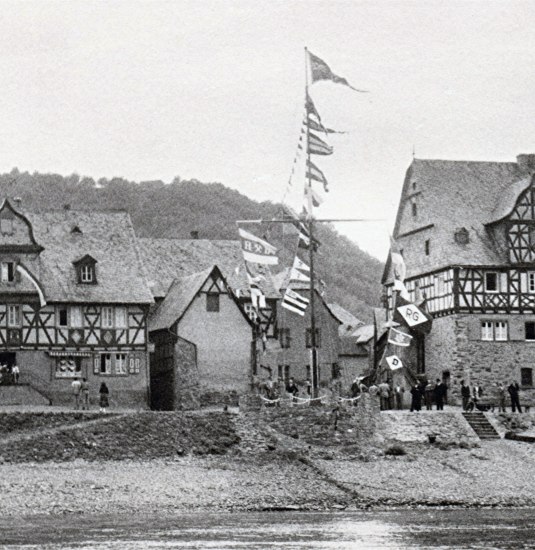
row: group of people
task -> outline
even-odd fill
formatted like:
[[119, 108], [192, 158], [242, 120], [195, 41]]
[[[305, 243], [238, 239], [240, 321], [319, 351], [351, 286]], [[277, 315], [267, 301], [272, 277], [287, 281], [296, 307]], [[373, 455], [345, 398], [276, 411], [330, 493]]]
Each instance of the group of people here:
[[357, 377], [353, 382], [350, 389], [350, 396], [355, 400], [353, 404], [357, 405], [357, 398], [363, 393], [368, 393], [369, 395], [378, 397], [380, 401], [380, 410], [390, 410], [394, 408], [399, 409], [403, 409], [403, 397], [405, 389], [401, 384], [393, 387], [387, 382], [385, 381], [378, 384], [373, 383], [369, 387], [364, 384], [363, 379]]
[[[89, 410], [89, 383], [85, 377], [81, 379], [75, 378], [71, 384], [75, 410], [79, 410], [81, 404], [82, 410]], [[99, 391], [99, 400], [100, 412], [105, 412], [109, 406], [109, 389], [106, 384], [102, 381]]]
[[[264, 392], [267, 399], [275, 401], [286, 394], [290, 395], [294, 399], [300, 394], [300, 388], [295, 379], [292, 377], [285, 381], [281, 378], [276, 381], [269, 379], [263, 385]], [[312, 385], [310, 380], [308, 377], [304, 383], [304, 388], [303, 395], [308, 398], [311, 397], [312, 391]]]
[[[489, 398], [498, 405], [499, 412], [506, 412], [507, 396], [509, 395], [510, 404], [512, 412], [517, 412], [521, 413], [522, 409], [520, 403], [520, 387], [518, 383], [514, 381], [508, 386], [504, 383], [497, 382], [494, 388], [491, 389]], [[476, 407], [477, 404], [484, 396], [483, 388], [475, 384], [472, 389], [461, 380], [461, 388], [462, 406], [463, 410], [468, 410], [472, 401]]]
[[411, 395], [411, 403], [410, 412], [419, 412], [422, 408], [422, 401], [424, 402], [427, 410], [433, 410], [433, 404], [435, 404], [437, 410], [444, 410], [444, 406], [447, 402], [447, 394], [448, 388], [445, 382], [437, 378], [435, 383], [429, 382], [425, 385], [419, 382], [412, 386], [410, 391]]
[[20, 369], [17, 364], [11, 365], [4, 364], [0, 364], [0, 384], [8, 385], [13, 384], [18, 384], [20, 377]]

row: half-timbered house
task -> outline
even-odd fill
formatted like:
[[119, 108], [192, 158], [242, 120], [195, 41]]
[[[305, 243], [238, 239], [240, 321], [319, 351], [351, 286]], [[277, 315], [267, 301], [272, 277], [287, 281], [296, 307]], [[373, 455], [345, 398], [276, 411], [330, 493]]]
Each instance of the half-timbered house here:
[[[434, 318], [432, 332], [426, 336], [418, 338], [411, 361], [414, 369], [432, 379], [442, 378], [449, 383], [454, 395], [458, 395], [460, 380], [488, 388], [499, 382], [519, 381], [524, 388], [532, 388], [535, 356], [535, 155], [519, 155], [516, 162], [471, 162], [415, 159], [407, 170], [394, 231], [394, 235], [407, 265], [406, 285], [413, 301], [425, 300], [427, 309]], [[391, 311], [393, 294], [390, 262], [386, 263], [383, 279], [386, 304]]]
[[91, 400], [97, 402], [100, 383], [106, 381], [113, 406], [148, 407], [148, 377], [147, 314], [153, 299], [145, 278], [130, 217], [124, 212], [79, 212], [66, 209], [52, 212], [21, 212], [6, 200], [0, 208], [0, 364], [19, 365], [22, 383], [27, 384], [48, 398], [52, 404], [65, 404], [71, 401], [71, 383], [74, 377], [88, 378]]

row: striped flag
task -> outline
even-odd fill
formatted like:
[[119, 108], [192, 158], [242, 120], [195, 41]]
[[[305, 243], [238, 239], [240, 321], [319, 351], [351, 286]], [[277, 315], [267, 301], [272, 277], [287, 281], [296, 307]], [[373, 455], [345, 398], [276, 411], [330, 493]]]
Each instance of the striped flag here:
[[308, 134], [308, 147], [307, 151], [311, 154], [322, 155], [329, 155], [333, 154], [333, 147], [329, 145], [317, 136], [310, 131]]
[[325, 192], [329, 192], [328, 186], [328, 182], [323, 172], [313, 163], [309, 160], [307, 160], [306, 173], [306, 177], [319, 182], [323, 184]]
[[286, 290], [281, 304], [284, 308], [289, 310], [302, 316], [304, 316], [307, 307], [309, 303], [309, 299], [302, 296], [296, 292], [288, 288]]
[[303, 271], [310, 271], [310, 267], [297, 256], [295, 256], [293, 264], [293, 268], [302, 270]]
[[278, 265], [278, 258], [276, 254], [277, 249], [266, 241], [239, 227], [239, 232], [244, 260], [248, 262], [267, 265]]
[[309, 129], [322, 132], [326, 134], [345, 134], [348, 132], [343, 131], [339, 131], [328, 128], [327, 129], [324, 125], [310, 117], [304, 119], [304, 123]]
[[297, 269], [293, 267], [292, 267], [290, 271], [290, 281], [294, 281], [309, 282], [310, 278]]

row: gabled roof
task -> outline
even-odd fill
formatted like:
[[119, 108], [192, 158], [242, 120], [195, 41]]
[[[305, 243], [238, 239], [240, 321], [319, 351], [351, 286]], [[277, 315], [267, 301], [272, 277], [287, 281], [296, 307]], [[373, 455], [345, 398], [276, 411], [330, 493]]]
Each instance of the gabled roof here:
[[[106, 212], [59, 210], [39, 213], [26, 212], [25, 215], [31, 224], [36, 241], [45, 248], [39, 255], [39, 272], [32, 273], [43, 287], [46, 300], [50, 302], [80, 302], [148, 304], [154, 302], [146, 280], [136, 243], [136, 237], [128, 212]], [[73, 262], [87, 255], [91, 256], [97, 262], [98, 276], [98, 284], [89, 285], [79, 284]], [[75, 235], [71, 233], [73, 225], [77, 225], [84, 233]]]
[[350, 327], [354, 330], [360, 325], [363, 325], [363, 322], [361, 321], [352, 314], [337, 303], [329, 303], [327, 305], [330, 310], [335, 317], [344, 325]]
[[[195, 239], [188, 240], [176, 239], [161, 239], [143, 238], [138, 240], [139, 246], [153, 295], [157, 297], [165, 296], [174, 279], [200, 272], [216, 264], [220, 269], [231, 288], [235, 291], [240, 290], [240, 295], [249, 296], [249, 288], [245, 270], [245, 266], [239, 241]], [[270, 273], [266, 270], [266, 280], [259, 283], [267, 298], [277, 298], [281, 296], [274, 288]]]
[[[171, 285], [164, 300], [159, 305], [149, 318], [149, 331], [155, 331], [169, 328], [176, 322], [182, 318], [195, 298], [206, 282], [208, 278], [214, 274], [222, 279], [225, 286], [227, 286], [227, 282], [217, 266], [213, 266], [201, 272], [186, 276], [176, 278]], [[243, 311], [240, 306], [236, 301], [236, 305], [248, 323], [252, 325], [251, 321]]]
[[[497, 248], [492, 233], [486, 225], [501, 218], [513, 209], [519, 192], [527, 186], [525, 169], [515, 162], [481, 162], [414, 159], [406, 174], [394, 230], [394, 236], [400, 248], [404, 250], [408, 277], [435, 270], [450, 265], [495, 265], [507, 262], [504, 251]], [[468, 243], [463, 244], [456, 241], [454, 232], [463, 228], [468, 231]], [[423, 245], [425, 240], [430, 240], [430, 254], [426, 257]], [[390, 265], [388, 260], [383, 277], [383, 282], [389, 279]], [[417, 215], [412, 216], [411, 203], [416, 203]], [[418, 243], [417, 249], [412, 247], [411, 243]]]

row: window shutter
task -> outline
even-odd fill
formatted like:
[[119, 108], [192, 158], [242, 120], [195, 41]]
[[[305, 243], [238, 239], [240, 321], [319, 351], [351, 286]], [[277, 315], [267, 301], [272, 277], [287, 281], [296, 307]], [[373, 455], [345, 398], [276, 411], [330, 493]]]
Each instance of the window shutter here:
[[136, 358], [135, 361], [135, 373], [138, 374], [139, 374], [140, 370], [140, 358]]
[[93, 365], [93, 372], [96, 376], [97, 375], [100, 373], [100, 358], [98, 354], [96, 356], [95, 354]]
[[135, 374], [135, 361], [133, 357], [130, 357], [129, 362], [129, 370], [130, 374]]

